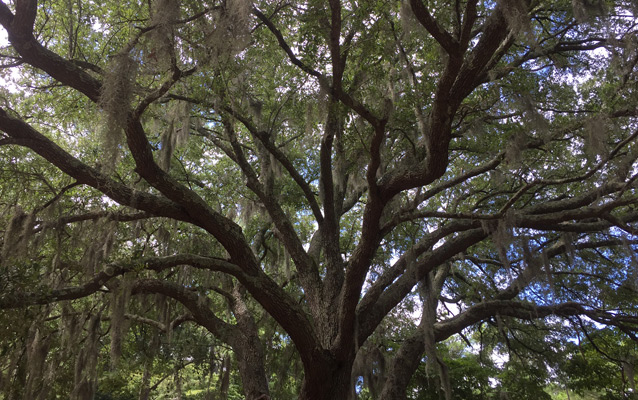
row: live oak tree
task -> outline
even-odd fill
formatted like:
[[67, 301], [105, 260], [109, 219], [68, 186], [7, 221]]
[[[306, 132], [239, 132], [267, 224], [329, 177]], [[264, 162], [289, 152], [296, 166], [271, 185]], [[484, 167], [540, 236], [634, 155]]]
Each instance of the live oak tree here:
[[[228, 398], [239, 384], [245, 398], [348, 399], [363, 395], [381, 399], [412, 398], [428, 390], [447, 400], [462, 395], [454, 377], [461, 353], [436, 345], [450, 338], [478, 347], [483, 360], [499, 348], [514, 362], [520, 354], [535, 354], [524, 370], [550, 375], [548, 346], [581, 339], [596, 348], [597, 329], [612, 329], [620, 342], [636, 340], [638, 329], [637, 180], [638, 134], [638, 40], [634, 2], [581, 0], [411, 1], [203, 1], [93, 2], [78, 0], [0, 1], [0, 22], [8, 40], [1, 53], [3, 82], [0, 97], [0, 181], [3, 236], [0, 273], [0, 397], [44, 399], [58, 395], [78, 399], [94, 399], [99, 387], [136, 375], [139, 399], [148, 399], [163, 381], [170, 381], [178, 399], [186, 392], [185, 364], [208, 363], [210, 373], [202, 379], [206, 398]], [[635, 348], [620, 362], [627, 371], [636, 367]], [[485, 375], [475, 381], [488, 394], [496, 390]], [[433, 385], [419, 385], [424, 372]], [[635, 389], [634, 373], [625, 375]]]

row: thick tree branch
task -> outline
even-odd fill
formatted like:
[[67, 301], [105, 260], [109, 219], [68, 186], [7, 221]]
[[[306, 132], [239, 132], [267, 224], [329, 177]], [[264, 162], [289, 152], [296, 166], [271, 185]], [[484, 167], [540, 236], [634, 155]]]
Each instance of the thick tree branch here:
[[[503, 53], [502, 44], [509, 32], [506, 21], [502, 15], [499, 5], [488, 18], [483, 28], [483, 34], [471, 53], [463, 59], [463, 54], [454, 48], [447, 61], [445, 69], [439, 80], [424, 139], [426, 155], [424, 160], [420, 162], [418, 166], [405, 166], [394, 170], [382, 178], [382, 192], [385, 197], [390, 198], [400, 191], [429, 184], [443, 175], [447, 168], [448, 162], [448, 148], [451, 137], [452, 119], [463, 99], [469, 95], [479, 83], [481, 75], [488, 64], [498, 52]], [[412, 7], [424, 7], [420, 0], [411, 0]], [[422, 17], [427, 20], [426, 14], [421, 12]], [[430, 29], [436, 31], [432, 25]]]
[[507, 316], [525, 320], [541, 319], [551, 315], [563, 317], [578, 316], [586, 316], [598, 322], [613, 326], [623, 326], [638, 331], [638, 317], [618, 315], [612, 312], [590, 309], [578, 303], [570, 302], [555, 305], [541, 306], [520, 301], [502, 300], [490, 300], [473, 306], [459, 314], [447, 320], [441, 321], [435, 324], [436, 341], [442, 341], [471, 325], [497, 315]]
[[101, 87], [100, 81], [85, 72], [72, 62], [64, 59], [41, 45], [33, 35], [33, 26], [37, 5], [37, 0], [21, 0], [16, 3], [16, 15], [14, 16], [4, 2], [0, 2], [0, 22], [8, 33], [9, 41], [20, 55], [23, 61], [37, 68], [47, 72], [51, 77], [64, 84], [77, 90], [85, 95], [92, 101], [98, 103]]
[[266, 208], [273, 222], [281, 234], [280, 239], [290, 254], [300, 274], [301, 282], [308, 294], [310, 300], [315, 304], [318, 300], [318, 292], [320, 285], [320, 279], [318, 269], [314, 261], [304, 249], [302, 244], [296, 232], [289, 219], [275, 198], [273, 193], [269, 193], [259, 179], [255, 171], [248, 161], [240, 144], [237, 139], [235, 131], [231, 121], [226, 120], [224, 126], [234, 153], [233, 157], [241, 169], [247, 180], [246, 186], [257, 195]]
[[492, 66], [501, 58], [512, 43], [513, 42], [506, 40], [510, 34], [510, 30], [501, 10], [503, 4], [498, 4], [483, 26], [482, 35], [477, 44], [466, 58], [450, 91], [451, 98], [461, 100], [470, 94], [482, 80], [482, 76], [487, 72], [488, 67]]
[[357, 310], [357, 315], [366, 315], [382, 294], [396, 279], [409, 270], [413, 271], [416, 267], [417, 259], [425, 253], [432, 250], [433, 246], [442, 239], [452, 234], [464, 231], [472, 228], [476, 228], [478, 224], [464, 222], [447, 223], [440, 228], [426, 235], [417, 243], [402, 254], [396, 262], [389, 268], [382, 273], [377, 279], [366, 291], [358, 305]]
[[442, 27], [438, 23], [433, 17], [425, 6], [422, 0], [410, 0], [410, 4], [413, 12], [419, 22], [445, 50], [450, 56], [454, 57], [459, 55], [460, 47], [459, 42]]
[[154, 215], [173, 218], [184, 221], [191, 221], [184, 209], [172, 202], [163, 198], [132, 189], [125, 185], [114, 181], [94, 168], [88, 166], [72, 156], [42, 134], [21, 120], [10, 116], [0, 107], [0, 129], [11, 137], [18, 140], [21, 145], [29, 148], [35, 152], [65, 173], [73, 178], [79, 183], [88, 185], [100, 191], [119, 203], [137, 209], [148, 212]]
[[360, 344], [371, 334], [388, 312], [398, 304], [427, 273], [468, 248], [484, 239], [487, 235], [482, 228], [476, 228], [460, 233], [437, 248], [423, 254], [420, 259], [415, 262], [413, 268], [407, 270], [381, 293], [375, 303], [367, 307], [364, 314], [362, 309], [356, 314], [359, 322], [358, 337]]
[[332, 63], [332, 88], [337, 93], [342, 91], [342, 82], [345, 65], [345, 58], [342, 58], [340, 42], [341, 36], [341, 27], [342, 23], [341, 16], [341, 0], [329, 0], [330, 11], [331, 15], [331, 21], [329, 35], [329, 45]]
[[341, 127], [338, 105], [332, 101], [329, 107], [326, 125], [320, 147], [320, 155], [321, 189], [324, 213], [325, 217], [321, 232], [327, 264], [327, 274], [324, 287], [329, 291], [338, 291], [343, 281], [343, 262], [341, 257], [340, 244], [340, 233], [339, 222], [340, 216], [337, 211], [335, 186], [333, 176], [333, 161], [332, 163], [333, 144], [336, 136], [340, 134]]
[[79, 286], [56, 289], [45, 287], [33, 292], [13, 292], [0, 295], [0, 309], [10, 309], [33, 305], [43, 305], [65, 300], [74, 300], [89, 296], [100, 290], [109, 280], [140, 268], [140, 265], [145, 269], [157, 272], [181, 265], [189, 265], [196, 268], [223, 272], [239, 277], [243, 272], [235, 265], [221, 259], [185, 254], [173, 256], [136, 260], [130, 264], [109, 264], [100, 272], [91, 278], [85, 283]]
[[143, 293], [159, 293], [176, 300], [184, 306], [190, 313], [196, 322], [222, 341], [231, 345], [235, 343], [236, 337], [240, 334], [236, 325], [229, 324], [217, 317], [203, 297], [196, 292], [188, 289], [180, 285], [162, 280], [154, 279], [142, 279], [134, 282], [132, 289], [132, 294]]

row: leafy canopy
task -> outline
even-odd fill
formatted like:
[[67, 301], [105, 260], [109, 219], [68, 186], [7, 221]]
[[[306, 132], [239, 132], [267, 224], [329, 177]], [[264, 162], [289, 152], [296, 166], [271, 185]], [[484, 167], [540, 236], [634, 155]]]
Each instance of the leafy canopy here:
[[552, 391], [622, 398], [634, 393], [638, 320], [637, 194], [638, 40], [634, 2], [591, 0], [326, 1], [168, 0], [101, 2], [78, 0], [0, 0], [0, 24], [7, 39], [0, 51], [0, 230], [0, 399], [105, 398], [390, 399], [548, 397]]

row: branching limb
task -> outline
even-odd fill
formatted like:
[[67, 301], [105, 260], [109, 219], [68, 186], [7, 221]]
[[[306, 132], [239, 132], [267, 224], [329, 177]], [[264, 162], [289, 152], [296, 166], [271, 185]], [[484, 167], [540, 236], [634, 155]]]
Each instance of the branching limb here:
[[28, 147], [65, 173], [73, 178], [80, 184], [86, 184], [100, 191], [119, 203], [137, 209], [159, 216], [163, 216], [185, 221], [190, 220], [182, 208], [170, 201], [163, 198], [135, 190], [113, 180], [99, 171], [83, 163], [72, 156], [52, 141], [23, 121], [10, 116], [2, 109], [0, 109], [0, 129], [18, 142], [21, 146]]
[[146, 97], [141, 101], [133, 112], [131, 118], [139, 119], [149, 105], [156, 101], [166, 94], [179, 80], [195, 73], [197, 69], [195, 67], [185, 71], [180, 70], [177, 66], [174, 66], [172, 74], [169, 79], [153, 92]]
[[368, 313], [369, 308], [374, 305], [385, 290], [398, 278], [407, 271], [413, 271], [416, 267], [417, 259], [425, 253], [432, 250], [433, 246], [442, 239], [454, 233], [473, 228], [472, 225], [465, 222], [456, 222], [447, 224], [433, 232], [426, 235], [416, 244], [403, 253], [393, 265], [382, 273], [377, 279], [366, 291], [358, 305], [356, 313], [364, 315]]
[[[460, 43], [442, 27], [440, 25], [433, 17], [425, 6], [422, 0], [410, 0], [410, 4], [413, 12], [419, 22], [445, 50], [450, 56], [458, 56], [460, 49]], [[467, 3], [474, 3], [471, 1]]]
[[289, 219], [272, 194], [267, 192], [262, 184], [253, 168], [249, 163], [240, 144], [237, 139], [236, 134], [232, 126], [232, 122], [227, 120], [225, 126], [232, 149], [234, 153], [234, 158], [238, 164], [247, 180], [247, 187], [256, 194], [265, 206], [275, 225], [281, 234], [280, 238], [293, 259], [298, 270], [304, 287], [308, 292], [309, 297], [315, 301], [318, 299], [316, 292], [319, 286], [320, 279], [317, 267], [312, 259], [305, 250]]
[[317, 78], [319, 78], [320, 82], [325, 80], [324, 76], [319, 72], [306, 65], [300, 60], [299, 60], [290, 47], [287, 43], [280, 30], [274, 25], [270, 19], [263, 14], [260, 10], [255, 7], [253, 10], [253, 14], [260, 20], [264, 23], [277, 39], [280, 46], [288, 56], [291, 62], [298, 67], [303, 71]]
[[44, 204], [36, 208], [34, 211], [36, 213], [40, 212], [44, 210], [48, 207], [56, 202], [68, 191], [75, 187], [79, 186], [79, 182], [74, 182], [68, 185], [67, 185], [60, 190], [54, 197], [49, 200]]
[[[383, 120], [377, 117], [367, 108], [361, 103], [353, 98], [351, 95], [344, 91], [340, 84], [335, 87], [331, 86], [327, 77], [320, 72], [303, 63], [294, 53], [286, 41], [281, 32], [272, 22], [269, 18], [256, 8], [252, 11], [268, 28], [278, 41], [279, 45], [284, 51], [292, 63], [308, 74], [315, 77], [323, 88], [334, 96], [344, 104], [370, 123], [375, 129]], [[341, 60], [341, 55], [338, 59]]]
[[570, 302], [546, 306], [539, 306], [521, 301], [501, 300], [491, 300], [474, 305], [463, 312], [447, 320], [435, 323], [436, 340], [441, 341], [461, 331], [467, 327], [498, 314], [525, 320], [541, 319], [551, 315], [563, 317], [580, 316], [586, 316], [598, 322], [606, 325], [627, 327], [634, 331], [638, 331], [638, 316], [621, 316], [612, 312], [592, 309], [575, 302]]
[[[259, 130], [250, 120], [240, 113], [228, 107], [224, 110], [242, 123], [254, 137], [256, 137], [284, 168], [303, 192], [309, 204], [317, 223], [321, 226], [323, 222], [323, 217], [321, 210], [314, 194], [310, 186], [301, 175], [287, 157], [269, 138], [266, 132]], [[200, 103], [194, 100], [195, 102]]]
[[196, 268], [224, 272], [240, 278], [243, 273], [238, 266], [222, 259], [186, 254], [156, 258], [147, 258], [131, 264], [109, 264], [100, 272], [83, 284], [79, 286], [57, 289], [53, 289], [44, 287], [36, 291], [30, 292], [24, 292], [8, 293], [0, 295], [0, 309], [10, 309], [33, 305], [42, 305], [65, 300], [72, 300], [87, 297], [99, 291], [107, 282], [116, 277], [141, 268], [158, 272], [181, 265], [188, 265]]
[[142, 279], [134, 282], [132, 289], [132, 294], [143, 293], [159, 293], [174, 299], [186, 307], [196, 322], [200, 325], [204, 327], [223, 342], [230, 344], [235, 342], [235, 338], [239, 333], [236, 325], [232, 325], [218, 318], [207, 303], [198, 293], [187, 289], [180, 285], [162, 280], [152, 279]]
[[484, 239], [487, 235], [481, 227], [468, 230], [457, 235], [440, 246], [425, 253], [414, 264], [413, 269], [407, 270], [381, 293], [376, 301], [364, 310], [360, 308], [357, 316], [360, 321], [358, 334], [360, 342], [364, 341], [372, 332], [389, 311], [397, 305], [425, 275], [446, 261]]
[[185, 314], [178, 317], [173, 320], [167, 325], [162, 322], [149, 318], [144, 317], [136, 314], [131, 314], [127, 313], [124, 315], [126, 319], [151, 326], [162, 332], [167, 332], [180, 325], [183, 323], [190, 321], [194, 321], [194, 317], [189, 314]]
[[33, 26], [37, 9], [37, 0], [21, 0], [16, 3], [16, 13], [15, 17], [4, 2], [0, 2], [0, 22], [8, 33], [9, 40], [21, 57], [23, 61], [37, 68], [47, 72], [51, 77], [64, 84], [77, 90], [94, 102], [98, 102], [100, 94], [101, 82], [81, 69], [71, 61], [66, 60], [42, 46], [33, 35]]

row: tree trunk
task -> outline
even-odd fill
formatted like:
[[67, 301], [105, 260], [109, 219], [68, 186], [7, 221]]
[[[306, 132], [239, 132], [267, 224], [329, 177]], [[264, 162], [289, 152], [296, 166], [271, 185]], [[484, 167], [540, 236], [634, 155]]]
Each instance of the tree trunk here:
[[237, 321], [237, 334], [231, 340], [231, 345], [237, 358], [239, 372], [242, 380], [243, 391], [247, 400], [266, 400], [270, 399], [270, 395], [265, 368], [265, 357], [262, 343], [259, 337], [258, 329], [253, 317], [242, 298], [242, 291], [239, 286], [235, 286], [233, 293], [234, 301], [232, 305], [233, 312]]
[[174, 373], [175, 397], [176, 400], [183, 400], [182, 385], [182, 383], [180, 373], [180, 368], [176, 366], [175, 369]]
[[220, 368], [219, 379], [219, 388], [218, 393], [217, 400], [228, 400], [228, 392], [230, 380], [230, 359], [228, 355], [224, 356], [222, 364]]
[[145, 367], [140, 388], [139, 400], [148, 400], [150, 395], [151, 390], [150, 386], [151, 372], [150, 365], [153, 361], [145, 361]]
[[244, 394], [247, 400], [259, 400], [269, 399], [269, 392], [264, 365], [265, 357], [260, 343], [256, 346], [252, 347], [249, 338], [244, 337], [240, 339], [243, 344], [234, 347], [235, 353], [237, 357], [238, 369], [241, 377]]
[[144, 370], [140, 387], [139, 400], [147, 400], [150, 398], [150, 394], [152, 390], [151, 381], [153, 362], [159, 348], [160, 344], [159, 332], [156, 332], [152, 339], [147, 358], [144, 363]]
[[404, 400], [406, 397], [406, 391], [411, 378], [421, 361], [421, 357], [425, 349], [425, 341], [422, 332], [418, 333], [407, 339], [401, 347], [391, 363], [387, 375], [380, 398], [382, 400]]
[[327, 360], [319, 362], [315, 365], [304, 365], [305, 375], [300, 394], [299, 400], [346, 400], [350, 398], [351, 394], [351, 380], [352, 368], [354, 360], [354, 355], [346, 360], [341, 360], [331, 357]]

